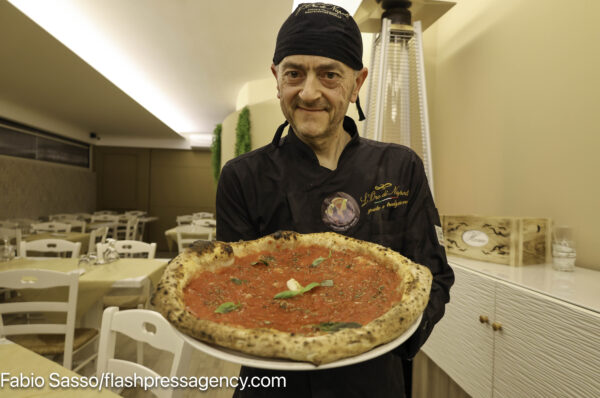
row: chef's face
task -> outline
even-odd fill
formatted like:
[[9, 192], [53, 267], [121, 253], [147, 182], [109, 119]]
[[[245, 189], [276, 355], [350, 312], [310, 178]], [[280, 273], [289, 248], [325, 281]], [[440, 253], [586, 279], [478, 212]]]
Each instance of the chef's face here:
[[307, 55], [292, 55], [284, 58], [277, 66], [272, 65], [271, 69], [277, 80], [278, 96], [283, 114], [301, 140], [308, 141], [324, 138], [333, 137], [343, 129], [342, 122], [350, 102], [356, 102], [359, 90], [365, 79], [367, 74], [366, 68], [359, 71], [355, 71], [343, 63], [326, 57]]

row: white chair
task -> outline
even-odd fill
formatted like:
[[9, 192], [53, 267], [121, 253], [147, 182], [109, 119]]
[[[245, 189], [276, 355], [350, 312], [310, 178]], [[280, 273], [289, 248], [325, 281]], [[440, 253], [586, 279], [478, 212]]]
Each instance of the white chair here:
[[[109, 307], [104, 311], [101, 325], [97, 374], [98, 378], [107, 373], [122, 377], [133, 376], [134, 373], [141, 377], [161, 377], [157, 372], [139, 363], [115, 358], [117, 332], [137, 341], [149, 344], [156, 348], [173, 354], [173, 360], [168, 377], [180, 377], [186, 375], [192, 350], [190, 346], [158, 312], [139, 309], [120, 311], [115, 307]], [[163, 389], [159, 387], [151, 390], [158, 398], [169, 398], [183, 395], [184, 389]]]
[[21, 251], [20, 244], [21, 246], [22, 233], [20, 229], [16, 228], [6, 228], [0, 227], [0, 250], [4, 250], [4, 245], [7, 244], [15, 247], [16, 255], [20, 256]]
[[213, 229], [201, 226], [193, 225], [182, 225], [177, 227], [176, 228], [176, 236], [178, 248], [179, 253], [183, 252], [184, 249], [188, 247], [194, 242], [200, 240], [210, 241], [213, 240]]
[[[75, 329], [75, 322], [78, 288], [79, 273], [66, 273], [48, 270], [26, 269], [19, 269], [0, 272], [0, 287], [16, 290], [29, 289], [44, 289], [58, 287], [68, 287], [68, 300], [61, 302], [47, 300], [0, 303], [0, 337], [10, 336], [9, 339], [41, 355], [63, 355], [62, 363], [64, 367], [78, 371], [97, 356], [95, 352], [73, 368], [73, 354], [83, 351], [97, 337], [98, 333], [96, 329]], [[41, 323], [15, 324], [19, 318], [14, 317], [19, 314], [26, 315], [32, 312], [63, 312], [66, 316], [66, 320], [61, 323]]]
[[[115, 243], [115, 250], [119, 253], [120, 257], [144, 257], [150, 259], [154, 259], [156, 251], [156, 243], [149, 243], [133, 240], [116, 240]], [[108, 248], [108, 242], [103, 244], [97, 244], [97, 252], [99, 256]]]
[[52, 221], [60, 221], [64, 220], [77, 219], [78, 215], [77, 214], [67, 213], [59, 213], [55, 214], [49, 215], [49, 220]]
[[216, 220], [212, 219], [194, 219], [191, 224], [192, 225], [206, 227], [210, 227], [215, 228], [216, 226]]
[[20, 256], [27, 257], [47, 257], [49, 253], [55, 256], [65, 257], [69, 253], [71, 258], [78, 258], [80, 253], [81, 246], [81, 242], [72, 242], [62, 239], [42, 239], [27, 242], [23, 240], [21, 243]]
[[120, 216], [119, 215], [107, 214], [99, 214], [101, 215], [93, 214], [90, 219], [90, 223], [100, 223], [104, 222], [111, 223], [118, 223], [119, 221]]
[[116, 215], [117, 213], [116, 211], [108, 210], [102, 210], [98, 211], [94, 211], [93, 214], [94, 215]]
[[76, 230], [83, 233], [86, 231], [86, 222], [82, 220], [74, 219], [75, 218], [71, 219], [62, 219], [61, 222], [72, 225], [71, 226], [71, 232], [75, 231]]
[[105, 215], [92, 215], [90, 219], [90, 224], [101, 224], [103, 223], [110, 224], [109, 229], [109, 236], [116, 239], [117, 231], [117, 224], [118, 226], [120, 215], [103, 214]]
[[147, 213], [147, 212], [139, 210], [134, 210], [130, 211], [127, 211], [123, 214], [127, 216], [141, 217], [146, 215]]
[[88, 222], [91, 220], [92, 214], [88, 213], [81, 212], [79, 213], [73, 213], [73, 215], [77, 216], [77, 219], [83, 220], [87, 222]]
[[64, 222], [50, 221], [51, 222], [35, 223], [31, 224], [31, 229], [36, 233], [44, 232], [59, 233], [69, 233], [71, 230], [71, 225]]
[[108, 227], [104, 227], [100, 227], [95, 229], [90, 232], [90, 237], [88, 245], [88, 254], [94, 252], [97, 248], [97, 244], [100, 243], [105, 244], [108, 232]]
[[139, 219], [135, 216], [120, 216], [116, 229], [117, 233], [116, 239], [127, 240], [136, 240], [137, 236]]
[[191, 215], [179, 215], [181, 216], [177, 216], [176, 219], [177, 225], [184, 225], [191, 224], [191, 223], [193, 220], [193, 216]]
[[214, 214], [209, 212], [197, 212], [192, 214], [192, 216], [196, 219], [212, 219], [214, 218]]

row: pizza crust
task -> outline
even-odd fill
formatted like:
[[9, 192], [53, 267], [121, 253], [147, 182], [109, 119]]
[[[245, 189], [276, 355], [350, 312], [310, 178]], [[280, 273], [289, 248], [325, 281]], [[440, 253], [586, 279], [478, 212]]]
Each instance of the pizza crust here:
[[[377, 346], [395, 339], [408, 329], [424, 310], [427, 304], [432, 280], [431, 272], [424, 266], [415, 263], [389, 248], [330, 232], [307, 234], [283, 231], [256, 240], [231, 243], [199, 241], [172, 260], [165, 271], [152, 299], [153, 306], [179, 330], [199, 340], [258, 356], [282, 358], [309, 362], [318, 365], [361, 354]], [[196, 274], [233, 265], [235, 257], [266, 250], [274, 251], [277, 245], [286, 248], [314, 244], [333, 249], [346, 248], [374, 258], [384, 264], [389, 264], [401, 277], [402, 300], [381, 316], [359, 328], [349, 328], [330, 333], [308, 336], [266, 328], [248, 329], [199, 319], [185, 308], [183, 290]]]

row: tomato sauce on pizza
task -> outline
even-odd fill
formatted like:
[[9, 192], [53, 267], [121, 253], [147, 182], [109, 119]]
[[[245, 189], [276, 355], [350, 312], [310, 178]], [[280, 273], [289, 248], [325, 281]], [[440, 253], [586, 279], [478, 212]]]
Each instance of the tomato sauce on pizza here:
[[183, 291], [186, 308], [200, 319], [247, 328], [270, 328], [286, 332], [310, 335], [338, 327], [360, 327], [381, 316], [393, 305], [401, 301], [402, 297], [400, 278], [396, 272], [366, 256], [350, 250], [331, 250], [315, 244], [289, 249], [281, 249], [274, 252], [259, 252], [236, 258], [233, 265], [211, 272], [205, 271], [195, 276]]

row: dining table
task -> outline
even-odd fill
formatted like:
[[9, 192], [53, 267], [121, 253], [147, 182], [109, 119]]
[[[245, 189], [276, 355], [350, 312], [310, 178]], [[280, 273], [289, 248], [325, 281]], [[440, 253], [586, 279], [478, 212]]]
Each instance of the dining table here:
[[[120, 288], [129, 289], [136, 287], [143, 288], [145, 282], [149, 281], [151, 286], [157, 285], [167, 264], [168, 259], [122, 258], [114, 262], [99, 265], [89, 264], [79, 264], [79, 259], [73, 258], [51, 258], [16, 258], [10, 261], [0, 263], [0, 271], [15, 269], [38, 269], [53, 270], [63, 272], [80, 272], [77, 309], [77, 321], [79, 327], [99, 327], [102, 310], [103, 299], [108, 293]], [[34, 300], [38, 297], [54, 297], [58, 300], [66, 296], [66, 289], [57, 288], [28, 292], [28, 300]]]
[[[0, 384], [0, 396], [15, 398], [30, 398], [34, 397], [59, 398], [85, 398], [90, 397], [115, 398], [119, 396], [107, 388], [102, 389], [89, 387], [76, 388], [72, 386], [74, 379], [81, 383], [84, 379], [93, 383], [90, 377], [81, 376], [75, 372], [64, 367], [57, 363], [4, 338], [0, 338], [0, 373], [2, 377]], [[68, 386], [64, 383], [69, 382]]]
[[56, 233], [50, 232], [43, 232], [41, 233], [36, 233], [24, 235], [22, 236], [22, 240], [29, 242], [32, 241], [46, 239], [61, 239], [66, 240], [72, 242], [80, 242], [81, 246], [80, 253], [86, 253], [88, 249], [90, 233], [86, 232], [70, 232], [66, 233], [62, 232], [61, 233], [57, 232]]

